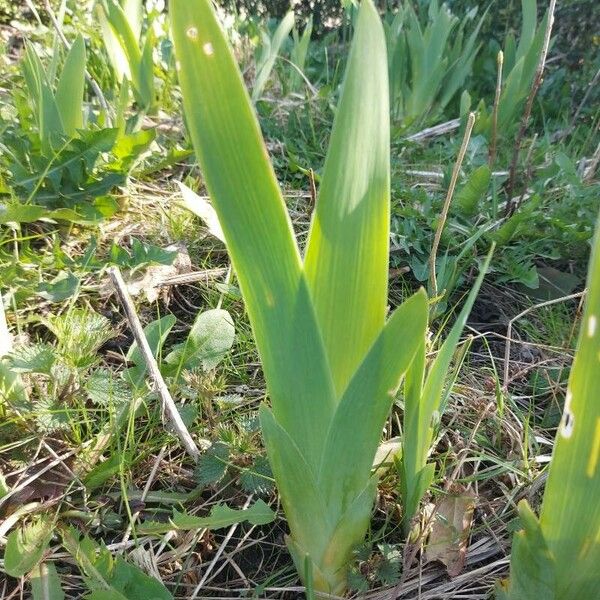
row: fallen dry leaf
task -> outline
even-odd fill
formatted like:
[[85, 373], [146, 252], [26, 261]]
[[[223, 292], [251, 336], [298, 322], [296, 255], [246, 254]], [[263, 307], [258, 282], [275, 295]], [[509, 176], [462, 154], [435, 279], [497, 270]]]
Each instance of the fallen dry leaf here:
[[454, 577], [460, 574], [464, 567], [468, 541], [470, 533], [475, 505], [475, 495], [471, 492], [462, 492], [458, 494], [449, 494], [438, 503], [434, 516], [431, 530], [426, 551], [426, 561], [438, 561], [444, 564], [450, 577]]
[[395, 437], [381, 443], [377, 450], [373, 463], [373, 467], [377, 472], [380, 477], [392, 466], [395, 458], [401, 454], [401, 444], [400, 437]]
[[216, 238], [225, 243], [225, 237], [218, 218], [216, 211], [210, 203], [207, 197], [200, 196], [184, 184], [182, 182], [176, 181], [181, 193], [183, 206], [200, 218], [204, 221], [209, 232]]
[[129, 293], [133, 296], [137, 296], [142, 292], [149, 303], [155, 302], [160, 296], [163, 283], [173, 277], [182, 274], [190, 272], [192, 267], [191, 261], [187, 249], [181, 244], [173, 244], [165, 249], [173, 252], [173, 250], [177, 251], [177, 255], [171, 265], [152, 265], [147, 268], [142, 277], [128, 282], [127, 286]]

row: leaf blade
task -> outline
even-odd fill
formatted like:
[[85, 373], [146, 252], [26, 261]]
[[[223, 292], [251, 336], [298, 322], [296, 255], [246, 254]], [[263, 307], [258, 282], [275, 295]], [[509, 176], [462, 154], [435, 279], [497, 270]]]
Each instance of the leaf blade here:
[[293, 436], [309, 462], [316, 464], [321, 451], [327, 425], [333, 412], [334, 402], [332, 383], [310, 296], [303, 276], [300, 257], [284, 202], [265, 148], [255, 114], [236, 62], [211, 5], [207, 0], [174, 0], [170, 5], [173, 33], [186, 119], [197, 157], [222, 228], [249, 314], [268, 384], [269, 393], [277, 419]]
[[7, 573], [13, 577], [21, 577], [31, 570], [41, 561], [53, 534], [53, 523], [48, 517], [44, 517], [35, 522], [27, 524], [21, 528], [12, 531], [7, 538], [4, 557], [4, 568]]
[[[422, 289], [396, 309], [356, 372], [341, 400], [330, 428], [318, 480], [325, 491], [325, 498], [329, 506], [337, 506], [336, 510], [342, 514], [353, 501], [355, 494], [365, 487], [369, 478], [384, 424], [401, 379], [408, 368], [419, 344], [424, 340], [427, 321], [427, 302], [425, 293]], [[401, 335], [406, 342], [399, 348], [398, 340]]]
[[587, 286], [588, 292], [579, 336], [578, 347], [570, 375], [562, 420], [559, 426], [541, 512], [540, 524], [550, 550], [555, 560], [556, 573], [557, 597], [583, 598], [597, 586], [597, 566], [600, 562], [600, 507], [597, 502], [590, 502], [590, 498], [597, 498], [600, 493], [600, 405], [598, 401], [598, 390], [600, 386], [600, 226], [597, 225], [595, 239], [590, 261]]
[[337, 394], [341, 395], [352, 375], [383, 326], [385, 319], [387, 296], [390, 209], [389, 204], [389, 116], [387, 67], [385, 37], [378, 14], [371, 1], [364, 0], [361, 5], [340, 102], [336, 116], [306, 251], [305, 270], [332, 372]]
[[67, 55], [57, 87], [55, 96], [65, 133], [73, 138], [79, 129], [83, 127], [83, 103], [85, 80], [86, 51], [83, 36], [79, 34]]
[[31, 574], [32, 595], [34, 600], [64, 600], [65, 596], [61, 586], [60, 580], [54, 562], [43, 562], [34, 568]]

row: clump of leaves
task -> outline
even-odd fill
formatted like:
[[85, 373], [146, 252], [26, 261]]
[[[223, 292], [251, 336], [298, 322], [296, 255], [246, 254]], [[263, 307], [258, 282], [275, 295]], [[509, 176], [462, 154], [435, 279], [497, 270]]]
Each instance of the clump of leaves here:
[[[161, 371], [170, 382], [175, 384], [183, 382], [185, 374], [193, 370], [209, 371], [216, 368], [230, 350], [234, 340], [235, 330], [231, 316], [225, 309], [210, 309], [199, 314], [185, 340], [172, 348], [160, 362]], [[174, 315], [167, 315], [146, 326], [144, 331], [154, 354], [160, 356], [168, 336], [176, 321]], [[133, 365], [125, 371], [125, 376], [137, 389], [143, 384], [147, 367], [138, 346], [134, 342], [127, 354], [127, 359]]]
[[115, 374], [99, 366], [98, 350], [116, 334], [108, 319], [88, 308], [73, 308], [62, 314], [49, 316], [40, 320], [54, 336], [54, 341], [36, 341], [16, 346], [7, 359], [8, 369], [14, 374], [26, 378], [29, 393], [26, 401], [15, 407], [25, 419], [32, 417], [39, 431], [45, 433], [66, 429], [70, 422], [72, 410], [89, 402], [98, 407], [121, 406], [129, 400], [131, 393], [123, 381]]
[[75, 529], [63, 530], [62, 541], [63, 545], [74, 558], [84, 574], [83, 580], [90, 593], [89, 598], [102, 598], [118, 600], [124, 600], [128, 598], [152, 598], [158, 600], [169, 600], [173, 599], [161, 581], [144, 573], [141, 569], [125, 561], [121, 556], [113, 557], [110, 551], [104, 546], [98, 546], [90, 537], [81, 537]]
[[417, 11], [410, 2], [401, 3], [396, 13], [388, 12], [385, 24], [386, 41], [389, 56], [390, 103], [392, 120], [403, 128], [420, 125], [441, 115], [446, 107], [457, 94], [471, 73], [473, 62], [479, 50], [477, 39], [485, 14], [474, 24], [477, 8], [472, 9], [461, 20], [451, 12], [445, 4], [433, 0], [428, 3], [416, 3]]
[[400, 580], [402, 555], [398, 545], [383, 543], [374, 545], [369, 543], [365, 543], [358, 547], [354, 553], [355, 561], [351, 568], [348, 579], [350, 588], [359, 592], [365, 592], [375, 584], [390, 586], [397, 584]]
[[219, 428], [217, 432], [217, 440], [202, 456], [195, 470], [195, 478], [199, 485], [217, 486], [234, 481], [244, 492], [262, 495], [266, 495], [273, 490], [273, 476], [268, 460], [260, 448], [259, 439], [259, 423], [257, 417], [237, 419], [233, 425]]
[[84, 107], [86, 54], [84, 40], [80, 35], [72, 45], [66, 57], [59, 77], [55, 77], [57, 57], [47, 67], [42, 63], [33, 46], [27, 45], [22, 64], [23, 78], [26, 84], [23, 91], [17, 86], [14, 93], [15, 119], [2, 120], [2, 165], [6, 174], [6, 185], [2, 192], [11, 196], [9, 202], [0, 211], [0, 223], [26, 223], [35, 221], [43, 217], [82, 223], [96, 222], [113, 215], [119, 209], [118, 202], [108, 194], [114, 187], [123, 184], [130, 170], [141, 154], [147, 150], [154, 139], [154, 131], [127, 132], [124, 126], [116, 128], [102, 128], [93, 123], [93, 114], [88, 118], [89, 111]]

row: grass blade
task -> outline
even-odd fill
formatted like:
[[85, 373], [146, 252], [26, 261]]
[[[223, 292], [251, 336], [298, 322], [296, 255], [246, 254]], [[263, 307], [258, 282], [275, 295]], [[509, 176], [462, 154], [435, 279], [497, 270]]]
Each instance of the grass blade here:
[[432, 438], [434, 417], [439, 410], [449, 368], [465, 324], [488, 268], [493, 251], [492, 247], [487, 257], [460, 313], [429, 369], [425, 369], [425, 346], [419, 349], [407, 375], [405, 390], [405, 406], [403, 452], [401, 463], [401, 485], [404, 507], [404, 523], [405, 529], [416, 511], [421, 498], [433, 475], [432, 466], [427, 466], [427, 457], [429, 453]]

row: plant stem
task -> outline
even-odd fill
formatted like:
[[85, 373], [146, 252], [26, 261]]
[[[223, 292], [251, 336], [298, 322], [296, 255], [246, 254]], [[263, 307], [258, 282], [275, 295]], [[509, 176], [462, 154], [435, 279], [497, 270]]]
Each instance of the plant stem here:
[[438, 296], [436, 273], [436, 260], [438, 248], [442, 233], [447, 217], [450, 205], [471, 135], [475, 121], [475, 112], [470, 112], [468, 118], [462, 142], [456, 162], [453, 171], [440, 218], [435, 234], [430, 257], [430, 285], [433, 299]]

